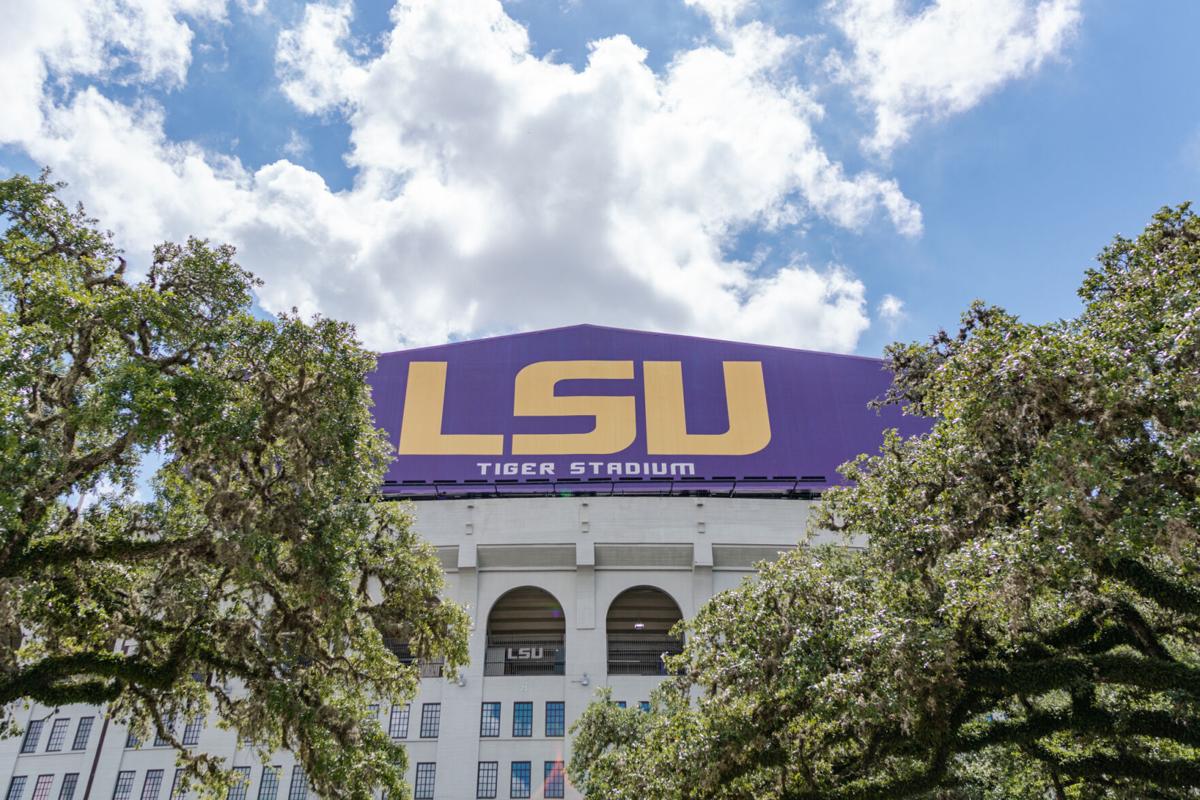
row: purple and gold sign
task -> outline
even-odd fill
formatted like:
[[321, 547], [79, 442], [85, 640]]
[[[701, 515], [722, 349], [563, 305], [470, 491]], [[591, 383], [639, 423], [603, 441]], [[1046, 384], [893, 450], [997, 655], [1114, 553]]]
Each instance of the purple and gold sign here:
[[409, 495], [594, 491], [625, 493], [706, 490], [759, 493], [815, 490], [839, 483], [837, 466], [861, 452], [876, 452], [886, 428], [895, 427], [907, 436], [929, 429], [928, 421], [901, 415], [898, 409], [870, 410], [866, 404], [883, 394], [891, 379], [879, 360], [671, 335], [583, 325], [383, 354], [370, 380], [374, 392], [376, 421], [390, 433], [396, 456], [386, 476], [385, 492]]

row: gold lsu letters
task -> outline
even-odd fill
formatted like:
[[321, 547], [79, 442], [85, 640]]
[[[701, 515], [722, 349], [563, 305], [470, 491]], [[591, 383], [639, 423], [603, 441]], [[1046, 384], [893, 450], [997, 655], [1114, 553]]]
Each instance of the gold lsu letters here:
[[[634, 362], [613, 360], [538, 361], [522, 368], [515, 378], [513, 416], [531, 417], [592, 416], [596, 426], [587, 433], [553, 434], [512, 434], [511, 455], [598, 455], [618, 453], [629, 447], [636, 439], [635, 396], [555, 396], [556, 383], [563, 380], [595, 379], [630, 380], [634, 375]], [[724, 433], [696, 434], [687, 432], [681, 363], [677, 361], [645, 361], [643, 365], [647, 455], [747, 455], [764, 449], [772, 438], [761, 361], [723, 361], [723, 370], [729, 427]], [[504, 455], [504, 434], [442, 434], [447, 362], [410, 362], [398, 451], [402, 455]]]

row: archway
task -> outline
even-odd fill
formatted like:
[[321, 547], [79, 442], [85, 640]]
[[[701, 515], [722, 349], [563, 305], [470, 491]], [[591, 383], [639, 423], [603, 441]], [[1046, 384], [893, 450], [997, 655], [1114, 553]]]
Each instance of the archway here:
[[663, 660], [664, 655], [680, 653], [682, 649], [682, 638], [669, 634], [670, 629], [683, 618], [679, 608], [671, 597], [660, 589], [649, 586], [640, 586], [625, 590], [612, 601], [607, 614], [607, 648], [608, 674], [643, 675], [667, 675]]
[[527, 586], [511, 590], [498, 599], [489, 613], [487, 628], [487, 643], [484, 674], [488, 676], [511, 675], [563, 675], [565, 670], [565, 618], [560, 604], [551, 594], [537, 587]]

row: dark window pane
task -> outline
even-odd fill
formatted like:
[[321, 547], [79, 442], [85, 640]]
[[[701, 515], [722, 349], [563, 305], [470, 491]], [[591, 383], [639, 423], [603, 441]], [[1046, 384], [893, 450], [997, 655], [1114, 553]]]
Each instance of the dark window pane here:
[[229, 788], [227, 795], [227, 800], [246, 800], [248, 790], [250, 781], [250, 767], [244, 766], [234, 768], [234, 782]]
[[114, 787], [113, 800], [129, 800], [132, 792], [135, 775], [134, 771], [121, 771], [118, 774]]
[[15, 776], [11, 778], [6, 796], [6, 800], [21, 800], [24, 788], [27, 780], [27, 776]]
[[46, 750], [48, 752], [62, 751], [70, 721], [68, 718], [59, 718], [53, 722]]
[[436, 774], [436, 763], [417, 763], [415, 776], [413, 800], [433, 800]]
[[565, 710], [563, 701], [550, 701], [546, 703], [545, 722], [545, 735], [548, 737], [562, 737], [565, 733]]
[[398, 739], [406, 738], [408, 733], [410, 710], [410, 704], [394, 705], [391, 709], [389, 721], [389, 735], [391, 738]]
[[141, 800], [158, 800], [162, 781], [163, 773], [163, 769], [153, 769], [146, 772], [144, 779], [141, 797]]
[[437, 738], [439, 734], [440, 724], [440, 703], [427, 703], [422, 705], [422, 713], [420, 729], [420, 738]]
[[262, 767], [262, 772], [258, 794], [258, 800], [276, 800], [278, 793], [279, 779], [281, 767], [266, 765]]
[[78, 782], [79, 773], [68, 773], [64, 775], [63, 780], [57, 800], [73, 800]]
[[498, 762], [490, 761], [486, 762], [479, 762], [477, 774], [477, 792], [476, 797], [481, 800], [489, 800], [496, 798], [498, 781]]
[[512, 762], [511, 767], [510, 798], [530, 798], [531, 786], [531, 762], [525, 761]]
[[497, 737], [500, 735], [501, 715], [501, 703], [497, 702], [484, 702], [481, 707], [480, 737]]
[[565, 781], [562, 761], [547, 761], [544, 765], [544, 789], [543, 793], [545, 798], [563, 798], [565, 790]]
[[533, 720], [532, 702], [514, 702], [513, 729], [513, 737], [527, 737], [532, 736]]
[[72, 750], [82, 750], [86, 749], [94, 721], [94, 717], [89, 716], [80, 719], [76, 729], [72, 745]]
[[26, 729], [20, 752], [23, 753], [31, 753], [36, 752], [38, 744], [44, 725], [44, 720], [31, 720]]

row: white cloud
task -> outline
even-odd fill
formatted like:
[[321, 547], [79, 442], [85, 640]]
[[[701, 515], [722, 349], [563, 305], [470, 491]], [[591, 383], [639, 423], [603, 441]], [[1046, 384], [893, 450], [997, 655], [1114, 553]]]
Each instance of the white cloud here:
[[909, 4], [900, 0], [832, 0], [830, 7], [835, 23], [848, 38], [852, 51], [849, 57], [832, 59], [837, 72], [875, 112], [875, 132], [865, 143], [869, 150], [883, 154], [907, 140], [915, 123], [922, 118], [938, 118], [967, 110], [1007, 82], [1034, 72], [1046, 59], [1059, 54], [1080, 21], [1079, 0], [936, 0], [917, 11], [905, 11]]
[[[217, 0], [109, 0], [52, 13], [31, 2], [18, 34], [0, 31], [0, 85], [10, 112], [0, 122], [0, 137], [65, 178], [134, 256], [159, 241], [192, 233], [238, 244], [242, 262], [266, 280], [259, 299], [269, 311], [297, 307], [354, 321], [368, 345], [385, 349], [508, 330], [592, 322], [851, 351], [869, 323], [865, 286], [843, 267], [816, 268], [795, 257], [775, 265], [730, 259], [725, 248], [742, 230], [803, 226], [816, 217], [851, 231], [885, 223], [905, 237], [921, 233], [921, 211], [890, 178], [869, 171], [850, 174], [824, 151], [812, 128], [824, 110], [793, 70], [812, 45], [745, 18], [749, 4], [740, 0], [691, 0], [713, 18], [719, 41], [686, 48], [657, 74], [644, 63], [646, 54], [624, 35], [596, 41], [582, 70], [532, 55], [526, 31], [494, 0], [402, 0], [392, 12], [393, 28], [380, 54], [367, 58], [351, 39], [349, 4], [310, 4], [295, 28], [279, 34], [276, 62], [283, 93], [303, 113], [344, 115], [352, 131], [347, 161], [357, 171], [353, 188], [335, 193], [317, 173], [284, 159], [252, 171], [234, 158], [166, 137], [163, 108], [151, 102], [121, 103], [86, 83], [97, 78], [177, 86], [187, 78], [194, 19], [221, 20], [226, 10]], [[876, 3], [873, 17], [862, 0], [835, 7], [857, 48], [844, 73], [862, 81], [864, 96], [908, 127], [919, 116], [951, 112], [1034, 63], [1028, 53], [1052, 50], [1036, 43], [998, 60], [999, 72], [955, 78], [957, 55], [941, 79], [887, 78], [885, 68], [913, 47], [957, 28], [933, 10], [906, 18], [891, 3]], [[990, 29], [1047, 39], [1064, 24], [1018, 18]], [[910, 44], [894, 51], [880, 42], [874, 19]], [[876, 313], [886, 323], [904, 314], [899, 299], [886, 297]], [[283, 154], [299, 158], [305, 142], [293, 131]], [[1069, 3], [1047, 0], [1037, 19]], [[68, 82], [65, 92], [51, 93], [51, 80]]]
[[877, 314], [880, 320], [884, 322], [890, 332], [894, 332], [898, 326], [906, 317], [903, 300], [891, 294], [885, 294], [877, 306]]
[[736, 19], [744, 15], [756, 5], [756, 0], [683, 0], [687, 6], [696, 8], [708, 16], [716, 29], [723, 30], [732, 25]]
[[99, 77], [126, 82], [158, 82], [172, 87], [183, 84], [191, 58], [192, 30], [186, 18], [223, 20], [226, 0], [12, 0], [5, 5], [4, 24], [0, 26], [0, 93], [5, 111], [0, 116], [0, 142], [20, 142], [37, 136], [43, 120], [46, 82], [51, 79], [65, 85], [78, 77]]
[[[729, 29], [719, 45], [703, 44], [681, 53], [660, 75], [645, 65], [645, 53], [623, 35], [596, 42], [582, 71], [532, 56], [526, 32], [490, 0], [400, 3], [385, 50], [371, 61], [352, 56], [347, 5], [310, 5], [297, 29], [281, 33], [277, 59], [285, 93], [305, 113], [345, 113], [352, 130], [348, 160], [358, 171], [354, 189], [334, 193], [317, 174], [284, 160], [251, 172], [237, 161], [164, 136], [162, 110], [153, 104], [123, 105], [89, 87], [56, 105], [38, 88], [39, 120], [9, 138], [70, 181], [133, 254], [158, 241], [194, 233], [239, 244], [243, 263], [266, 279], [259, 299], [267, 309], [298, 308], [353, 320], [367, 343], [379, 348], [443, 341], [449, 337], [587, 321], [850, 351], [868, 324], [863, 285], [839, 268], [817, 269], [796, 261], [762, 277], [759, 267], [722, 257], [722, 246], [742, 227], [794, 225], [816, 215], [854, 231], [885, 217], [905, 236], [920, 233], [920, 212], [892, 180], [871, 173], [849, 174], [823, 151], [810, 126], [823, 110], [787, 71], [799, 43], [755, 23]], [[186, 74], [187, 57], [177, 53], [168, 76]], [[164, 68], [155, 60], [145, 74], [163, 81]]]

